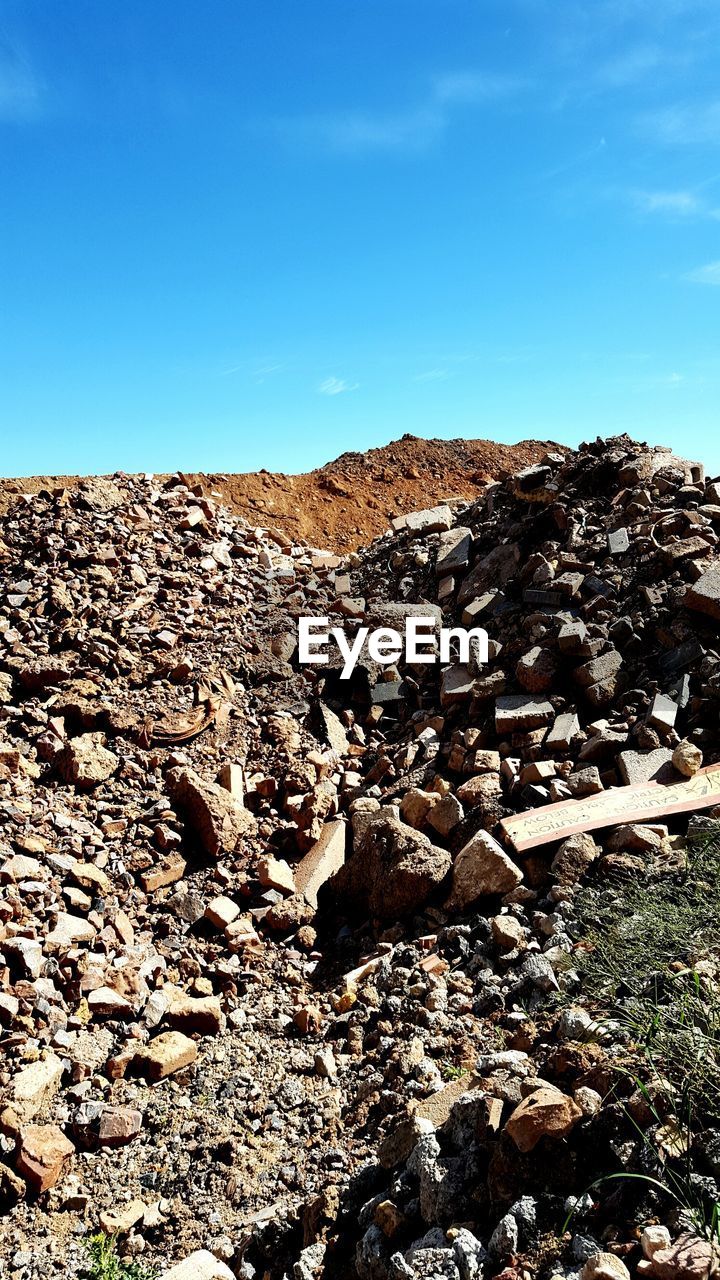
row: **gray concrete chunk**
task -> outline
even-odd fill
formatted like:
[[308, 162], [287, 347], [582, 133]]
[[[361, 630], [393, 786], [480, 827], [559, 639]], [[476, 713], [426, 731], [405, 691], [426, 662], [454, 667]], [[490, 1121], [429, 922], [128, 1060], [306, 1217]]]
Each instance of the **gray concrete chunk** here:
[[468, 567], [472, 537], [471, 530], [461, 525], [440, 534], [436, 566], [436, 574], [439, 578]]
[[610, 555], [617, 555], [625, 553], [629, 548], [629, 538], [627, 529], [621, 528], [608, 533], [607, 538], [608, 548]]
[[495, 716], [496, 730], [499, 734], [517, 731], [527, 731], [542, 727], [550, 723], [554, 716], [552, 704], [547, 700], [540, 700], [522, 695], [504, 695], [496, 699], [496, 709]]
[[670, 698], [665, 695], [658, 693], [654, 698], [647, 715], [647, 723], [651, 726], [665, 732], [673, 728], [678, 712], [678, 705]]
[[659, 748], [648, 752], [642, 753], [630, 750], [619, 753], [617, 762], [622, 778], [627, 785], [636, 785], [645, 783], [652, 780], [663, 781], [673, 780], [677, 781], [677, 776], [672, 765], [672, 751], [665, 748]]
[[687, 608], [700, 612], [720, 622], [720, 570], [712, 569], [702, 575], [702, 577], [689, 588], [684, 598], [684, 603]]

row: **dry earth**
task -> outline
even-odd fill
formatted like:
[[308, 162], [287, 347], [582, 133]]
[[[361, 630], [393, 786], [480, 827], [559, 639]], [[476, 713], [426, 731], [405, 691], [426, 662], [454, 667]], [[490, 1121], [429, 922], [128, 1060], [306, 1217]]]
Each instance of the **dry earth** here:
[[[278, 472], [187, 474], [188, 484], [202, 483], [220, 493], [229, 510], [255, 524], [270, 524], [294, 538], [335, 550], [351, 550], [384, 532], [391, 518], [457, 495], [469, 499], [480, 493], [487, 482], [538, 460], [550, 445], [546, 442], [527, 440], [509, 446], [486, 440], [425, 440], [407, 434], [400, 440], [365, 453], [346, 453], [319, 469], [295, 476]], [[0, 482], [0, 514], [18, 491], [36, 493], [42, 488], [78, 487], [80, 476], [37, 476]]]

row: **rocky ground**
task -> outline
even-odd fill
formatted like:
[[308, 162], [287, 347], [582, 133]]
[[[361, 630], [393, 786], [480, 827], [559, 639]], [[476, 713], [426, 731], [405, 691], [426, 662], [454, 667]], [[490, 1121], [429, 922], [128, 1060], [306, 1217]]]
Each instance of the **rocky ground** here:
[[[304, 540], [318, 546], [348, 552], [384, 533], [391, 517], [453, 497], [475, 498], [487, 484], [539, 459], [549, 446], [548, 442], [524, 441], [506, 446], [489, 440], [426, 440], [406, 434], [400, 441], [362, 453], [347, 453], [317, 470], [298, 475], [269, 472], [183, 476], [190, 486], [200, 484], [219, 493], [230, 511], [253, 523], [270, 524], [293, 540]], [[14, 504], [17, 491], [37, 493], [42, 488], [65, 487], [74, 491], [83, 478], [37, 476], [18, 480], [0, 481], [0, 514]], [[167, 475], [157, 480], [165, 484]]]
[[[481, 493], [408, 516], [365, 548], [337, 556], [237, 517], [206, 482], [121, 476], [14, 495], [0, 531], [0, 1045], [0, 1273], [16, 1279], [88, 1275], [98, 1280], [282, 1280], [516, 1280], [700, 1279], [715, 1268], [720, 1141], [717, 1086], [720, 812], [681, 813], [658, 822], [616, 824], [518, 854], [498, 825], [508, 815], [654, 778], [681, 781], [719, 758], [720, 487], [701, 468], [623, 437], [541, 457]], [[351, 681], [340, 680], [338, 666], [299, 667], [295, 651], [298, 616], [328, 616], [343, 627], [396, 625], [417, 612], [489, 631], [489, 661], [380, 665], [364, 653]]]

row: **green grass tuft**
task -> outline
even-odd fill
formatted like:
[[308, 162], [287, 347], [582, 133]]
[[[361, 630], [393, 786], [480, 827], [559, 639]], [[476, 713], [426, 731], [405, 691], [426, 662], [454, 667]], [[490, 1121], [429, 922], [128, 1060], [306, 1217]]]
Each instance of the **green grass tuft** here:
[[686, 840], [687, 863], [682, 870], [662, 875], [650, 873], [616, 877], [602, 885], [588, 885], [575, 897], [576, 923], [573, 932], [579, 945], [572, 955], [599, 1031], [605, 1040], [622, 1037], [628, 1052], [615, 1062], [619, 1077], [628, 1078], [644, 1100], [651, 1119], [647, 1127], [639, 1125], [619, 1097], [628, 1124], [640, 1139], [648, 1164], [647, 1172], [610, 1172], [593, 1183], [594, 1190], [606, 1183], [631, 1181], [663, 1193], [686, 1213], [698, 1232], [714, 1242], [720, 1241], [720, 1203], [710, 1180], [699, 1179], [694, 1168], [694, 1141], [707, 1125], [716, 1123], [720, 1076], [720, 820], [693, 817]]
[[713, 1108], [720, 1088], [720, 991], [714, 972], [720, 950], [720, 820], [694, 820], [687, 837], [688, 865], [684, 871], [650, 880], [643, 878], [618, 879], [603, 887], [589, 886], [576, 897], [579, 937], [583, 945], [573, 955], [585, 991], [592, 1001], [599, 1022], [608, 1017], [626, 1031], [651, 1064], [653, 1075], [666, 1077], [678, 1092], [682, 1111]]
[[158, 1271], [135, 1261], [126, 1262], [117, 1255], [116, 1236], [108, 1236], [101, 1232], [89, 1237], [86, 1243], [90, 1263], [85, 1273], [85, 1280], [155, 1280]]

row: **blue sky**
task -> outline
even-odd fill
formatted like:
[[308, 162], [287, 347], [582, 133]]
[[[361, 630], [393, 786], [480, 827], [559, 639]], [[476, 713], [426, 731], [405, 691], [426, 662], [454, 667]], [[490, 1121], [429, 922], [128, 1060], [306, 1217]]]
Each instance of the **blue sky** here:
[[624, 430], [720, 465], [720, 12], [717, 0], [202, 0], [0, 0], [0, 422], [3, 474], [161, 470], [309, 469], [347, 449], [366, 449], [408, 432], [426, 436], [546, 437], [569, 443]]

